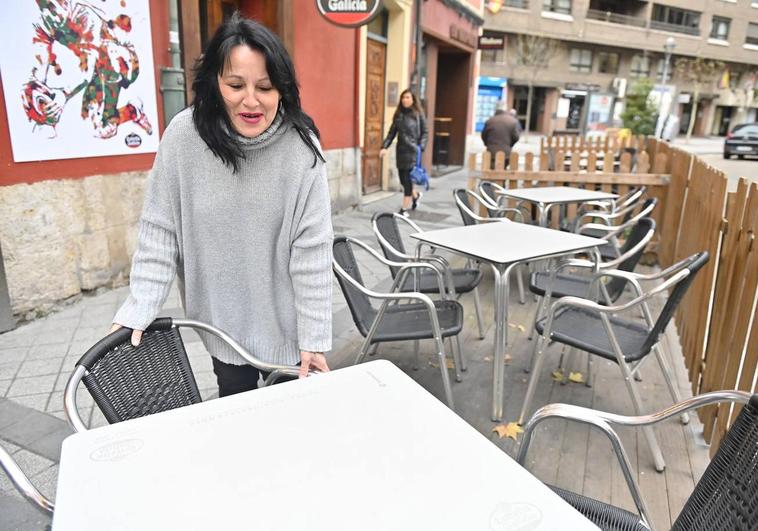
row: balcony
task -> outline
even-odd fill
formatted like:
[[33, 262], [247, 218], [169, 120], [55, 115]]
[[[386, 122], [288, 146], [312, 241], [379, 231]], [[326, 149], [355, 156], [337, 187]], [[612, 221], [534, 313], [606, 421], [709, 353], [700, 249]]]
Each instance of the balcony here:
[[670, 23], [654, 20], [650, 20], [650, 28], [653, 29], [662, 31], [680, 33], [695, 36], [700, 36], [700, 28], [696, 27]]
[[588, 9], [586, 17], [588, 19], [602, 21], [611, 23], [644, 28], [646, 27], [646, 21], [644, 18], [617, 13], [609, 11], [605, 11], [594, 9]]

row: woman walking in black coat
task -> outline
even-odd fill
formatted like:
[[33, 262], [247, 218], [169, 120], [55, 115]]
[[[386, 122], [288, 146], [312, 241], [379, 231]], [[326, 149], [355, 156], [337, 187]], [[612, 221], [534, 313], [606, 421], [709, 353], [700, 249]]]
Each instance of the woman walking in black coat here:
[[404, 190], [404, 195], [400, 214], [407, 216], [408, 209], [416, 209], [421, 194], [414, 189], [410, 174], [416, 163], [418, 146], [424, 151], [427, 143], [428, 131], [423, 113], [415, 95], [407, 88], [401, 94], [398, 106], [393, 116], [393, 121], [387, 136], [383, 142], [380, 156], [384, 156], [396, 135], [398, 139], [396, 151], [396, 160], [399, 178]]

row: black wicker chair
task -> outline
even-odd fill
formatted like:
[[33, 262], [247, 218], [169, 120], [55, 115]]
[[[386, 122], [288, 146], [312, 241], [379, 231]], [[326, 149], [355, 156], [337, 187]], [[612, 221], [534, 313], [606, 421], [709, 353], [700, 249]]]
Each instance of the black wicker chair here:
[[481, 199], [485, 200], [485, 208], [487, 209], [489, 217], [495, 218], [506, 217], [510, 214], [513, 218], [513, 220], [536, 225], [537, 221], [533, 219], [532, 213], [520, 203], [515, 207], [505, 207], [504, 202], [508, 199], [500, 193], [507, 190], [493, 181], [482, 180], [478, 187]]
[[64, 408], [70, 423], [77, 432], [87, 429], [79, 414], [76, 402], [78, 383], [83, 382], [108, 422], [115, 423], [201, 402], [201, 397], [178, 328], [191, 328], [218, 337], [253, 365], [269, 374], [263, 385], [268, 385], [286, 375], [293, 376], [297, 375], [297, 368], [269, 364], [255, 358], [222, 330], [201, 322], [184, 319], [158, 318], [144, 332], [140, 346], [134, 347], [131, 343], [131, 329], [122, 328], [106, 336], [89, 349], [76, 364], [74, 371], [67, 383], [64, 395]]
[[721, 402], [737, 402], [745, 405], [725, 436], [712, 460], [672, 526], [674, 531], [750, 531], [758, 529], [758, 425], [758, 396], [739, 391], [718, 391], [701, 395], [678, 403], [661, 412], [650, 415], [633, 417], [617, 415], [565, 404], [552, 404], [540, 408], [526, 424], [517, 460], [524, 467], [536, 426], [547, 419], [557, 418], [580, 422], [598, 429], [609, 438], [636, 506], [638, 514], [556, 487], [551, 487], [555, 492], [604, 531], [639, 531], [652, 529], [649, 510], [637, 483], [627, 456], [613, 426], [646, 427], [696, 408]]
[[[444, 298], [454, 298], [458, 295], [472, 292], [474, 297], [474, 304], [480, 339], [484, 338], [484, 329], [478, 287], [483, 276], [479, 268], [470, 267], [452, 268], [444, 257], [433, 254], [419, 254], [415, 256], [408, 254], [400, 232], [399, 222], [405, 223], [415, 232], [422, 232], [421, 228], [409, 219], [396, 213], [379, 212], [372, 215], [372, 227], [385, 257], [389, 260], [404, 262], [420, 261], [433, 263], [439, 266], [445, 275], [447, 294], [440, 294]], [[415, 291], [427, 294], [439, 294], [437, 273], [425, 270], [408, 276], [398, 290], [404, 292]], [[390, 270], [393, 279], [397, 278], [400, 268], [391, 266]]]
[[[619, 238], [623, 238], [626, 234], [638, 221], [644, 217], [649, 217], [657, 205], [658, 200], [655, 198], [650, 198], [643, 202], [639, 211], [635, 214], [625, 219], [621, 224], [615, 225], [608, 222], [599, 223], [598, 221], [577, 226], [575, 232], [581, 234], [593, 237], [606, 239], [608, 243], [601, 245], [598, 249], [601, 256], [604, 260], [611, 260], [620, 256], [622, 252], [622, 245], [619, 244]], [[627, 213], [632, 214], [634, 209]]]
[[[654, 353], [674, 402], [679, 402], [680, 396], [667, 362], [659, 346], [660, 339], [675, 311], [698, 272], [709, 259], [708, 252], [697, 253], [657, 274], [647, 276], [613, 270], [598, 272], [593, 281], [598, 282], [605, 277], [626, 279], [634, 289], [637, 296], [630, 302], [614, 306], [606, 306], [579, 297], [563, 297], [552, 304], [545, 318], [537, 322], [536, 328], [540, 335], [535, 345], [533, 368], [519, 419], [519, 425], [524, 421], [539, 378], [546, 348], [549, 342], [556, 342], [614, 362], [618, 365], [637, 414], [641, 414], [641, 400], [634, 378], [641, 365], [650, 353]], [[646, 427], [644, 432], [658, 471], [664, 471], [665, 463], [652, 428]], [[660, 293], [667, 293], [670, 288], [671, 292], [655, 323], [647, 304], [648, 300]], [[645, 317], [645, 323], [623, 318], [617, 314], [639, 307]], [[664, 280], [659, 285], [645, 293], [640, 286], [640, 281], [653, 281]]]
[[[400, 293], [396, 290], [410, 271], [417, 270], [435, 270], [438, 277], [439, 294], [444, 292], [444, 275], [430, 263], [414, 262], [396, 262], [388, 260], [366, 244], [356, 239], [344, 236], [336, 236], [333, 245], [333, 269], [359, 332], [365, 338], [355, 363], [361, 363], [371, 349], [384, 342], [431, 339], [435, 340], [446, 400], [450, 408], [454, 410], [454, 405], [443, 339], [450, 337], [457, 381], [461, 381], [462, 360], [458, 335], [463, 327], [463, 307], [455, 300], [432, 300], [427, 295], [417, 292]], [[400, 268], [389, 292], [382, 293], [366, 288], [353, 252], [354, 247], [361, 249], [386, 265]], [[382, 300], [381, 306], [377, 310], [371, 303], [372, 299]]]

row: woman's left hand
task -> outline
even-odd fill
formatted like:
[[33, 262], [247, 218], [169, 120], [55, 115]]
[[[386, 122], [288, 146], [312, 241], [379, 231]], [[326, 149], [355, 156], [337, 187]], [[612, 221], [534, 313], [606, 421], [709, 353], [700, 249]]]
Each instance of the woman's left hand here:
[[300, 351], [301, 363], [298, 377], [303, 378], [308, 376], [308, 372], [313, 369], [323, 372], [329, 372], [330, 370], [327, 364], [326, 359], [323, 353], [312, 352], [308, 351]]

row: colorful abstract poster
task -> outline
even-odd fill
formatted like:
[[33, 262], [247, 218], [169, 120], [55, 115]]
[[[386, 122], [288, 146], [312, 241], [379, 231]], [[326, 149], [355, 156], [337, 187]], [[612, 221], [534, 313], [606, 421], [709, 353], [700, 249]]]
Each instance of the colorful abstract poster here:
[[158, 120], [149, 10], [149, 0], [16, 0], [4, 3], [0, 23], [0, 32], [6, 44], [0, 47], [0, 67], [14, 161], [20, 162], [120, 155], [155, 152], [158, 145]]

